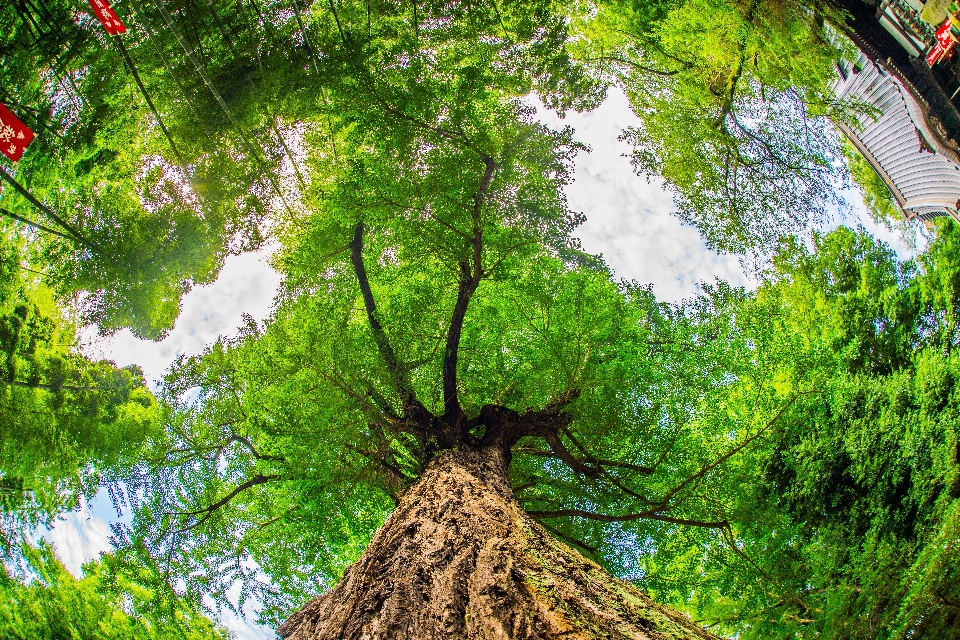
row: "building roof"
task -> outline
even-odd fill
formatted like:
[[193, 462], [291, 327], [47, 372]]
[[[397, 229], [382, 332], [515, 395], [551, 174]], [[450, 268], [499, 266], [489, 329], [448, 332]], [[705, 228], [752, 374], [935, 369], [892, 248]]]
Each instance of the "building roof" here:
[[923, 111], [915, 99], [894, 76], [861, 54], [854, 65], [846, 64], [841, 68], [841, 76], [833, 86], [838, 97], [859, 100], [873, 107], [874, 112], [861, 114], [853, 124], [836, 124], [884, 180], [906, 217], [927, 219], [948, 214], [960, 223], [960, 161], [952, 151], [943, 147], [923, 118]]

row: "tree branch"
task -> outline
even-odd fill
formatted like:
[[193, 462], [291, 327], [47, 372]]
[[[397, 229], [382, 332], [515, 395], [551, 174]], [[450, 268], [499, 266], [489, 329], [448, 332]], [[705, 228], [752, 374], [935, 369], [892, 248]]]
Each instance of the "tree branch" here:
[[354, 226], [354, 238], [350, 244], [352, 265], [358, 281], [368, 319], [368, 323], [372, 331], [375, 343], [393, 380], [395, 389], [400, 397], [405, 411], [412, 411], [418, 415], [426, 415], [426, 409], [417, 399], [410, 383], [408, 373], [400, 364], [387, 335], [377, 317], [376, 305], [362, 257], [364, 224], [360, 222]]
[[744, 439], [744, 441], [721, 456], [711, 463], [703, 467], [696, 473], [686, 479], [668, 492], [658, 504], [665, 506], [678, 493], [691, 483], [702, 478], [708, 473], [734, 455], [738, 453], [751, 443], [763, 435], [800, 396], [818, 392], [811, 390], [795, 394], [777, 413], [771, 420], [753, 435]]
[[472, 256], [460, 262], [461, 276], [456, 301], [448, 330], [442, 371], [444, 403], [444, 420], [458, 431], [465, 429], [465, 417], [459, 401], [457, 386], [457, 372], [458, 354], [462, 330], [469, 303], [483, 276], [482, 261], [482, 229], [480, 225], [480, 215], [496, 166], [492, 158], [486, 155], [483, 159], [485, 169], [474, 199], [472, 215], [474, 228], [471, 242]]
[[561, 460], [577, 473], [580, 473], [590, 478], [596, 478], [600, 473], [600, 469], [595, 466], [590, 466], [581, 462], [574, 457], [562, 442], [556, 433], [548, 433], [543, 436], [555, 456]]
[[[606, 467], [623, 468], [645, 474], [649, 474], [655, 472], [654, 468], [606, 459], [594, 459], [598, 464]], [[519, 447], [514, 451], [538, 457], [543, 457], [559, 459], [558, 455], [551, 451], [545, 451], [523, 447]]]
[[76, 240], [74, 236], [55, 230], [21, 216], [15, 214], [4, 208], [0, 208], [0, 214], [4, 215], [12, 219], [23, 223], [34, 228], [72, 241]]
[[258, 485], [263, 484], [280, 477], [279, 475], [269, 475], [257, 474], [257, 475], [242, 483], [236, 487], [221, 499], [206, 507], [195, 511], [180, 512], [175, 515], [186, 517], [190, 517], [204, 514], [201, 518], [179, 530], [174, 534], [184, 533], [200, 526], [213, 515], [213, 513], [230, 502], [235, 497], [246, 490]]
[[585, 58], [580, 59], [581, 62], [615, 62], [624, 64], [644, 72], [665, 76], [672, 76], [678, 74], [680, 71], [664, 71], [648, 67], [627, 59], [616, 56], [597, 56], [599, 57]]
[[104, 388], [93, 386], [82, 386], [60, 385], [37, 383], [29, 383], [12, 380], [0, 380], [0, 384], [16, 387], [24, 388], [48, 390], [49, 391], [65, 390], [76, 391], [102, 391]]
[[572, 536], [567, 535], [555, 528], [543, 523], [540, 524], [549, 532], [563, 541], [576, 546], [596, 557], [597, 549]]
[[19, 193], [23, 196], [34, 206], [68, 232], [72, 237], [85, 246], [99, 254], [109, 258], [97, 244], [87, 239], [77, 230], [71, 225], [38, 200], [25, 188], [18, 182], [4, 169], [0, 166], [0, 177], [9, 184]]
[[646, 511], [637, 513], [621, 515], [606, 515], [579, 509], [564, 509], [552, 511], [528, 511], [527, 514], [534, 518], [577, 517], [605, 522], [625, 522], [646, 519], [661, 521], [675, 524], [714, 529], [722, 529], [730, 524], [725, 520], [719, 521], [703, 521], [691, 519], [673, 517], [661, 515], [655, 511]]

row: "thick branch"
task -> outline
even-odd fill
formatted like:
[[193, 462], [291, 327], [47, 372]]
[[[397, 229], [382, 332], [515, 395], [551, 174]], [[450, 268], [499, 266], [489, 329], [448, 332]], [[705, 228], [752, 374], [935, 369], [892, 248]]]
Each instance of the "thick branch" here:
[[0, 380], [0, 384], [11, 386], [24, 388], [39, 389], [51, 391], [65, 390], [76, 391], [99, 391], [104, 390], [100, 387], [92, 386], [82, 386], [60, 385], [36, 383], [29, 383], [11, 380]]
[[376, 305], [362, 257], [364, 225], [361, 221], [354, 228], [354, 238], [350, 244], [351, 254], [351, 259], [361, 292], [370, 328], [374, 335], [374, 340], [381, 355], [396, 384], [398, 393], [405, 398], [409, 392], [409, 385], [402, 374], [397, 357], [382, 326], [377, 317]]
[[426, 419], [428, 414], [425, 408], [417, 399], [410, 383], [407, 370], [401, 366], [385, 331], [377, 318], [376, 306], [362, 257], [364, 225], [361, 221], [354, 228], [354, 238], [350, 244], [352, 265], [361, 290], [369, 325], [373, 334], [374, 340], [392, 378], [395, 389], [401, 398], [404, 408], [408, 413], [413, 412], [416, 417]]
[[561, 460], [576, 472], [591, 478], [596, 478], [600, 473], [600, 469], [596, 466], [588, 465], [581, 462], [574, 457], [562, 442], [556, 432], [543, 435], [552, 452]]
[[646, 519], [661, 521], [670, 523], [704, 528], [723, 529], [730, 524], [725, 520], [719, 521], [702, 521], [698, 520], [665, 516], [653, 511], [646, 511], [637, 513], [621, 515], [608, 515], [577, 509], [565, 509], [553, 511], [527, 511], [528, 515], [534, 518], [577, 517], [605, 522], [625, 522]]
[[[649, 474], [654, 472], [655, 468], [629, 463], [604, 459], [596, 459], [595, 462], [604, 467], [622, 468], [645, 474]], [[526, 448], [520, 448], [515, 451], [538, 457], [545, 457], [549, 458], [560, 459], [558, 455], [552, 451], [548, 451]]]
[[221, 499], [202, 509], [185, 512], [180, 512], [176, 515], [188, 517], [204, 514], [193, 523], [176, 532], [181, 533], [188, 531], [200, 526], [207, 520], [219, 509], [226, 505], [238, 495], [244, 491], [258, 485], [266, 483], [279, 477], [279, 475], [267, 475], [259, 474], [239, 485]]
[[472, 256], [460, 262], [461, 278], [456, 301], [447, 336], [443, 368], [444, 417], [447, 423], [460, 429], [466, 420], [459, 402], [457, 387], [457, 372], [458, 354], [462, 330], [469, 303], [483, 276], [482, 261], [482, 229], [480, 223], [481, 212], [496, 166], [492, 158], [487, 156], [483, 158], [485, 169], [473, 202], [473, 235], [471, 241]]

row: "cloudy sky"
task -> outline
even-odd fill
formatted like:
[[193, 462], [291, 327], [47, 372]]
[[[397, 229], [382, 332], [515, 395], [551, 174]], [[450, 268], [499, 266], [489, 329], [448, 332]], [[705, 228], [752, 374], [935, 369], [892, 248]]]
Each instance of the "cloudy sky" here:
[[[630, 148], [616, 139], [621, 131], [636, 122], [622, 93], [613, 93], [601, 107], [589, 114], [571, 114], [562, 122], [549, 112], [540, 112], [544, 122], [552, 126], [573, 125], [579, 140], [591, 146], [593, 152], [579, 156], [575, 183], [567, 190], [572, 209], [586, 213], [587, 221], [578, 233], [587, 252], [601, 253], [619, 277], [651, 284], [660, 300], [677, 301], [696, 292], [697, 283], [720, 277], [734, 284], [750, 286], [736, 258], [718, 255], [706, 249], [696, 230], [684, 226], [671, 215], [672, 201], [657, 182], [635, 176], [625, 156]], [[266, 252], [229, 258], [216, 284], [196, 289], [185, 297], [177, 327], [161, 342], [140, 341], [126, 330], [107, 340], [87, 338], [86, 350], [89, 355], [113, 360], [120, 366], [136, 363], [142, 367], [149, 382], [158, 381], [177, 353], [197, 353], [221, 335], [232, 335], [241, 323], [241, 314], [248, 313], [260, 321], [268, 316], [280, 277], [266, 264]], [[81, 563], [108, 549], [109, 523], [119, 520], [105, 495], [78, 511], [66, 515], [47, 536], [68, 568], [79, 576]], [[893, 234], [871, 223], [855, 210], [839, 222], [850, 225], [862, 224], [895, 247], [903, 257], [911, 253]], [[241, 640], [273, 637], [272, 630], [259, 628], [236, 617], [227, 615], [221, 619]], [[847, 199], [857, 202], [855, 193]]]

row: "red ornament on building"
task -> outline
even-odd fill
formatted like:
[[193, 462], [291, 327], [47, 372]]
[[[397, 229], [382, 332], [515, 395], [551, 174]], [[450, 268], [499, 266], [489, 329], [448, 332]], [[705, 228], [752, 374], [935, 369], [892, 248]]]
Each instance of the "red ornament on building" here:
[[926, 56], [926, 60], [929, 66], [932, 66], [942, 59], [949, 59], [952, 55], [956, 44], [951, 35], [952, 21], [948, 18], [935, 33], [935, 42], [933, 46]]
[[36, 135], [8, 109], [0, 103], [0, 152], [15, 162], [17, 162]]
[[112, 8], [107, 0], [88, 0], [90, 5], [97, 17], [103, 25], [110, 36], [126, 33], [126, 28]]
[[937, 30], [935, 33], [935, 38], [942, 48], [947, 49], [951, 47], [952, 41], [950, 34], [952, 23], [949, 17]]

